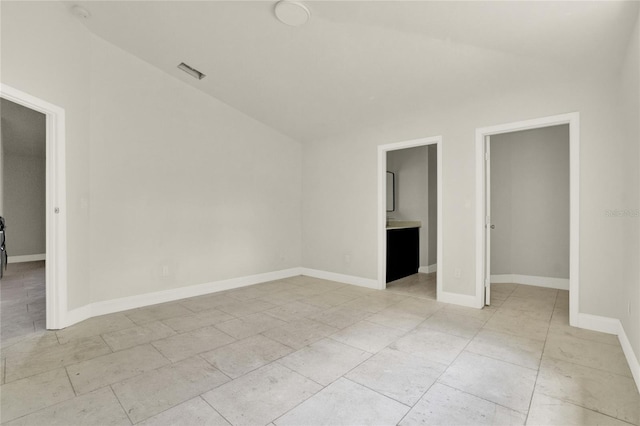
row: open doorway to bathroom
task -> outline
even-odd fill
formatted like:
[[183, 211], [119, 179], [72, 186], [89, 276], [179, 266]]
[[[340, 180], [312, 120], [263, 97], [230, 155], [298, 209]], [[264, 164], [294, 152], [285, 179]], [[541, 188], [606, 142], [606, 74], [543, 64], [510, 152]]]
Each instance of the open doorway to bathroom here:
[[379, 171], [383, 178], [382, 185], [385, 190], [381, 192], [379, 254], [380, 267], [379, 272], [380, 287], [394, 292], [437, 300], [442, 281], [438, 271], [442, 261], [441, 240], [441, 149], [439, 137], [435, 137], [381, 146], [379, 152], [380, 166]]

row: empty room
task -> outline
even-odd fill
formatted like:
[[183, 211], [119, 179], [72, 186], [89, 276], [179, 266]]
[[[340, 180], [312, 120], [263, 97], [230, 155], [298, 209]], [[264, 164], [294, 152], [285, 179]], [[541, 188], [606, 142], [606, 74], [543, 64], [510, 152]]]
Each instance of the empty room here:
[[0, 423], [11, 425], [535, 425], [640, 425], [640, 2], [398, 1], [11, 1], [0, 1], [0, 266]]

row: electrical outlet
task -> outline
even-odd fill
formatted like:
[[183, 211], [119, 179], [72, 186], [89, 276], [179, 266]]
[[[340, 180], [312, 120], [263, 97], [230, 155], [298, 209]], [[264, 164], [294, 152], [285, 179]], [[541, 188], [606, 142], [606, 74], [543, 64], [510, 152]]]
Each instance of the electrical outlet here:
[[456, 268], [454, 271], [454, 277], [457, 278], [461, 278], [461, 270], [460, 268]]

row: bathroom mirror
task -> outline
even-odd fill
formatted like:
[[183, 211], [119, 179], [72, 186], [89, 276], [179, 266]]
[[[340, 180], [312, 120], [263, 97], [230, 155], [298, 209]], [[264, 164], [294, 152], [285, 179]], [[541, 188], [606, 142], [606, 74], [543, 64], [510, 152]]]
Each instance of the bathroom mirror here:
[[395, 173], [388, 171], [386, 173], [386, 212], [395, 212]]

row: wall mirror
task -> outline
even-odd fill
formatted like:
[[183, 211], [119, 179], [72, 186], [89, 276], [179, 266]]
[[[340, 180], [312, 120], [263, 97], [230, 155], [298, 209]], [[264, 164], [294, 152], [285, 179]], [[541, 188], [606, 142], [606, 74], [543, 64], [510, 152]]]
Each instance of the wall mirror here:
[[394, 212], [396, 207], [395, 202], [395, 173], [388, 171], [386, 173], [386, 212]]

